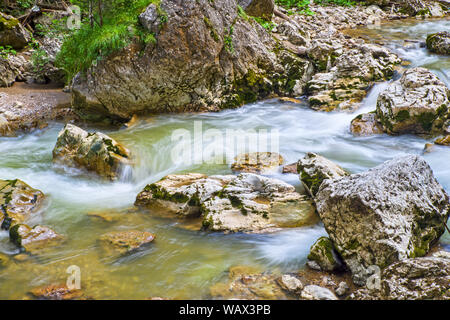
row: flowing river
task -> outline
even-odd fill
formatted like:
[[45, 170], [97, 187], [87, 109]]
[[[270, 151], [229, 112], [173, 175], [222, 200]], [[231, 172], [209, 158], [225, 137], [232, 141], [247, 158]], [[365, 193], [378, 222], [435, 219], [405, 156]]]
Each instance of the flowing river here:
[[[220, 130], [233, 129], [279, 131], [279, 151], [289, 164], [296, 161], [307, 152], [317, 152], [341, 165], [352, 173], [362, 172], [396, 156], [409, 153], [422, 155], [425, 144], [434, 140], [409, 135], [394, 137], [383, 135], [367, 137], [354, 137], [349, 130], [350, 121], [358, 114], [374, 110], [378, 94], [389, 83], [379, 83], [374, 86], [365, 100], [363, 107], [354, 113], [325, 113], [313, 111], [305, 104], [292, 104], [271, 100], [255, 103], [239, 109], [208, 114], [162, 115], [143, 120], [131, 128], [115, 131], [100, 129], [122, 143], [138, 156], [139, 161], [134, 172], [126, 174], [123, 180], [113, 183], [104, 182], [75, 170], [59, 168], [52, 164], [52, 150], [63, 124], [54, 122], [45, 130], [15, 138], [0, 138], [0, 179], [22, 179], [33, 187], [41, 190], [49, 197], [41, 218], [32, 222], [50, 226], [58, 232], [67, 236], [67, 241], [57, 247], [23, 261], [16, 259], [0, 272], [0, 299], [22, 299], [32, 287], [57, 283], [64, 283], [68, 275], [65, 270], [72, 265], [80, 266], [82, 288], [87, 296], [97, 299], [142, 299], [154, 296], [170, 298], [199, 299], [208, 298], [210, 286], [226, 278], [229, 267], [240, 265], [254, 266], [264, 271], [291, 272], [304, 268], [309, 249], [315, 240], [326, 233], [322, 225], [291, 229], [271, 234], [224, 234], [193, 231], [184, 222], [158, 217], [132, 209], [135, 197], [147, 183], [155, 182], [167, 174], [185, 172], [198, 172], [208, 174], [230, 174], [230, 164], [205, 164], [173, 163], [171, 153], [177, 142], [172, 139], [173, 130], [184, 129], [194, 132], [194, 121], [201, 121], [203, 129], [212, 128]], [[410, 67], [421, 66], [431, 69], [450, 87], [450, 57], [431, 54], [417, 41], [424, 41], [427, 34], [450, 29], [450, 20], [412, 20], [385, 24], [379, 29], [352, 30], [348, 32], [377, 42], [381, 41], [410, 63]], [[156, 233], [157, 239], [149, 247], [118, 259], [99, 256], [97, 238], [108, 231], [135, 229]], [[436, 147], [434, 151], [424, 155], [440, 183], [450, 193], [450, 147]], [[19, 251], [9, 241], [7, 232], [0, 231], [0, 252], [15, 254]], [[97, 211], [120, 212], [117, 221], [106, 222], [87, 215]], [[276, 173], [276, 177], [301, 188], [297, 175]], [[441, 239], [441, 245], [450, 251], [450, 236], [447, 232]]]

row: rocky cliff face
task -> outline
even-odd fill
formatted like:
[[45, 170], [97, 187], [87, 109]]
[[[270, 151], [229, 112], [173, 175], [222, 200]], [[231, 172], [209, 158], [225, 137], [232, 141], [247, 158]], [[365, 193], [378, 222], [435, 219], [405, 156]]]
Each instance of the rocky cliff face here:
[[80, 74], [75, 77], [73, 84], [73, 99], [74, 107], [80, 115], [94, 120], [99, 119], [105, 115], [120, 119], [128, 119], [134, 114], [163, 112], [212, 111], [238, 106], [277, 94], [284, 95], [301, 95], [306, 82], [311, 78], [312, 64], [285, 49], [259, 24], [241, 10], [235, 1], [227, 0], [206, 1], [162, 0], [159, 7], [148, 8], [146, 14], [140, 18], [142, 24], [156, 34], [156, 43], [147, 45], [144, 49], [140, 44], [133, 44], [91, 68], [85, 75]]

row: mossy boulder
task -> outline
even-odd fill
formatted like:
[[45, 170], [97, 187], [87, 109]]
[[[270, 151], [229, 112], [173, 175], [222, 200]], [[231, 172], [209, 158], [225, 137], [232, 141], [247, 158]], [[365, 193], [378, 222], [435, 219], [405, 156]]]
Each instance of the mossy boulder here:
[[337, 253], [331, 240], [327, 237], [321, 237], [311, 246], [310, 252], [308, 256], [308, 260], [317, 262], [316, 263], [320, 266], [321, 270], [326, 271], [332, 271], [341, 269], [343, 266], [341, 261]]
[[267, 173], [276, 171], [280, 165], [282, 165], [284, 161], [283, 157], [280, 154], [271, 152], [253, 152], [255, 153], [240, 154], [235, 158], [235, 162], [231, 165], [231, 169], [236, 172], [262, 173]]
[[106, 256], [110, 256], [121, 255], [129, 253], [138, 249], [150, 243], [154, 240], [156, 236], [154, 234], [147, 232], [135, 230], [130, 230], [126, 231], [116, 231], [107, 233], [103, 235], [99, 238], [99, 242], [102, 252]]
[[53, 153], [53, 161], [58, 164], [82, 168], [96, 173], [100, 176], [112, 180], [118, 180], [123, 176], [127, 169], [132, 166], [132, 161], [130, 152], [119, 143], [110, 137], [100, 132], [93, 133], [89, 133], [71, 124], [67, 124], [59, 134], [57, 140]]
[[428, 35], [426, 41], [427, 48], [432, 52], [445, 55], [450, 55], [450, 32], [446, 31], [441, 32]]
[[25, 222], [35, 214], [38, 214], [41, 208], [45, 198], [44, 194], [40, 191], [31, 187], [23, 181], [17, 179], [15, 180], [0, 180], [0, 213], [1, 229], [8, 230], [14, 225]]
[[316, 195], [320, 187], [324, 180], [329, 179], [335, 179], [350, 174], [343, 169], [343, 168], [329, 160], [324, 157], [314, 153], [307, 153], [304, 158], [300, 159], [297, 164], [297, 171], [300, 175], [300, 179], [305, 188], [312, 197]]
[[37, 253], [42, 250], [50, 246], [54, 246], [60, 244], [64, 239], [64, 237], [48, 227], [39, 225], [32, 228], [27, 225], [23, 224], [16, 224], [9, 230], [10, 239], [13, 243], [22, 248], [27, 252], [32, 253]]
[[363, 285], [372, 272], [372, 266], [376, 265], [382, 269], [395, 262], [409, 258], [425, 256], [444, 232], [446, 223], [450, 213], [449, 196], [433, 175], [433, 171], [423, 158], [413, 155], [409, 155], [393, 159], [366, 172], [336, 179], [324, 181], [316, 197], [317, 210], [328, 234], [340, 256], [353, 274], [353, 281], [359, 285]]
[[176, 215], [182, 217], [197, 217], [201, 215], [201, 204], [223, 188], [228, 183], [235, 177], [233, 176], [207, 176], [202, 174], [192, 173], [187, 174], [173, 175], [166, 176], [158, 182], [147, 185], [142, 192], [138, 194], [135, 204], [140, 207], [144, 207], [151, 210], [155, 213], [161, 213], [164, 215]]
[[214, 231], [233, 232], [252, 232], [267, 231], [279, 228], [296, 227], [313, 224], [318, 221], [312, 202], [295, 191], [295, 187], [281, 181], [249, 173], [243, 173], [237, 176], [208, 176], [192, 173], [191, 174], [173, 175], [168, 176], [158, 182], [148, 185], [137, 197], [135, 204], [140, 207], [150, 209], [150, 213], [168, 216], [172, 215], [177, 217], [188, 218], [196, 217], [202, 219], [203, 229]]
[[376, 112], [370, 112], [372, 113], [367, 113], [359, 115], [351, 121], [350, 130], [355, 136], [367, 136], [377, 134], [383, 134], [383, 129], [376, 117]]
[[[84, 73], [77, 74], [72, 84], [73, 104], [74, 110], [84, 118], [101, 121], [106, 117], [127, 121], [135, 114], [199, 111], [219, 111], [226, 108], [235, 108], [254, 101], [274, 96], [299, 96], [303, 94], [306, 82], [310, 79], [313, 67], [311, 62], [290, 51], [260, 24], [244, 15], [238, 7], [238, 1], [222, 0], [175, 1], [171, 0], [161, 0], [157, 6], [150, 4], [147, 19], [142, 18], [141, 23], [146, 26], [148, 32], [157, 31], [155, 37], [156, 41], [143, 47], [141, 42], [133, 42], [125, 48], [99, 61]], [[247, 2], [245, 9], [251, 10], [257, 3], [266, 4], [273, 10], [273, 0], [252, 0]], [[164, 19], [158, 18], [158, 9], [164, 13]], [[271, 13], [269, 9], [267, 19], [270, 20]], [[248, 15], [260, 15], [258, 11]], [[266, 16], [266, 10], [261, 15]]]
[[24, 28], [17, 19], [13, 17], [0, 12], [0, 46], [10, 46], [16, 49], [21, 49], [26, 46], [31, 39], [29, 32]]
[[381, 124], [384, 131], [390, 134], [404, 134], [408, 133], [417, 134], [428, 134], [437, 135], [442, 133], [445, 129], [445, 125], [450, 117], [449, 109], [450, 105], [450, 90], [435, 74], [424, 68], [413, 68], [406, 71], [399, 80], [393, 82], [379, 96], [377, 102], [377, 119]]

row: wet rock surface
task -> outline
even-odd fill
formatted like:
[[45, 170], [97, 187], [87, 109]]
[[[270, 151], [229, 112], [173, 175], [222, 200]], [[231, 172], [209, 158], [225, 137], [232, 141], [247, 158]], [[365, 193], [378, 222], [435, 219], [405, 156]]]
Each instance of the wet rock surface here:
[[366, 113], [357, 116], [356, 118], [352, 120], [350, 127], [350, 131], [356, 136], [367, 136], [377, 134], [383, 134], [383, 129], [379, 121], [378, 121], [375, 113]]
[[15, 179], [17, 180], [0, 180], [0, 213], [1, 229], [8, 230], [14, 225], [25, 222], [40, 211], [45, 198], [44, 194], [40, 191], [31, 187], [21, 180]]
[[55, 163], [71, 166], [80, 167], [95, 172], [100, 176], [112, 180], [117, 180], [131, 164], [131, 153], [116, 141], [108, 136], [99, 132], [93, 133], [89, 133], [74, 125], [67, 124], [59, 134], [53, 153], [53, 159]]
[[99, 243], [103, 253], [107, 256], [115, 255], [119, 254], [120, 255], [126, 254], [134, 251], [150, 243], [154, 240], [156, 236], [152, 233], [135, 230], [131, 230], [127, 231], [116, 231], [107, 233], [103, 235], [99, 238]]
[[441, 32], [429, 35], [426, 40], [427, 48], [431, 51], [440, 54], [446, 55], [450, 55], [450, 32], [446, 31], [442, 31], [444, 32]]
[[314, 153], [307, 153], [304, 158], [300, 159], [297, 164], [297, 170], [300, 176], [300, 179], [307, 190], [312, 197], [316, 195], [322, 183], [327, 179], [335, 179], [349, 174], [346, 171], [338, 165], [327, 159], [326, 158]]
[[31, 289], [29, 293], [32, 298], [39, 300], [77, 300], [83, 297], [83, 293], [80, 289], [70, 289], [65, 285], [61, 284], [57, 285], [44, 286]]
[[282, 181], [249, 173], [243, 173], [237, 176], [207, 176], [199, 174], [171, 175], [156, 183], [148, 185], [137, 197], [136, 205], [158, 211], [164, 211], [168, 214], [175, 214], [181, 217], [202, 217], [204, 230], [235, 232], [239, 231], [248, 232], [257, 232], [286, 227], [296, 227], [310, 224], [317, 219], [311, 201], [297, 192], [294, 187]]
[[431, 168], [422, 158], [412, 155], [397, 158], [363, 173], [324, 182], [316, 198], [317, 209], [323, 223], [336, 249], [352, 272], [354, 282], [363, 285], [370, 274], [369, 266], [376, 265], [382, 268], [403, 259], [424, 256], [445, 231], [444, 225], [448, 218], [450, 212], [448, 195], [434, 177]]
[[449, 90], [446, 86], [435, 74], [424, 68], [414, 68], [406, 70], [400, 79], [390, 84], [386, 90], [379, 95], [377, 102], [377, 117], [386, 132], [392, 134], [412, 133], [417, 134], [438, 134], [442, 132], [445, 124], [449, 117], [449, 113], [448, 109], [450, 105], [449, 96]]
[[277, 170], [279, 166], [283, 164], [283, 157], [277, 153], [267, 152], [257, 152], [239, 155], [235, 158], [235, 162], [231, 165], [231, 169], [236, 172], [262, 173], [268, 173], [273, 172]]
[[13, 226], [10, 230], [10, 240], [18, 246], [28, 252], [33, 254], [38, 253], [49, 246], [54, 246], [60, 244], [64, 239], [64, 237], [48, 227], [44, 226], [37, 225], [32, 228], [27, 225], [23, 224], [18, 224]]

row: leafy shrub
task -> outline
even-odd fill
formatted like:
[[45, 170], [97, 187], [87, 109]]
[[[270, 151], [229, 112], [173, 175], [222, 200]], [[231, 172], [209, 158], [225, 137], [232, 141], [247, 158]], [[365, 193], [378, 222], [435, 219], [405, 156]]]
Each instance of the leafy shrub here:
[[[154, 35], [140, 27], [138, 20], [139, 15], [151, 2], [159, 6], [159, 0], [134, 0], [136, 1], [114, 0], [115, 6], [109, 10], [105, 10], [103, 17], [103, 25], [95, 23], [92, 27], [87, 18], [83, 19], [81, 28], [66, 38], [59, 53], [56, 58], [56, 65], [65, 70], [69, 80], [73, 78], [77, 73], [86, 71], [90, 67], [97, 62], [115, 52], [124, 48], [131, 43], [134, 37], [140, 39], [143, 44], [152, 43], [156, 41]], [[74, 4], [81, 1], [73, 1]], [[167, 15], [166, 18], [161, 20], [167, 21]]]

